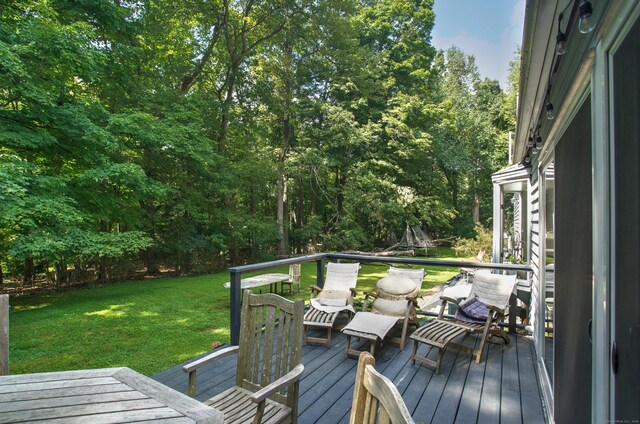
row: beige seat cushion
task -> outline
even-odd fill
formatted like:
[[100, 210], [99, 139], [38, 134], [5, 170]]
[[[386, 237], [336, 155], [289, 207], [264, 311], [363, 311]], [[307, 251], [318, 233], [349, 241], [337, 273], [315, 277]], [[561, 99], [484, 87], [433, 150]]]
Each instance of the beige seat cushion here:
[[352, 295], [350, 291], [336, 290], [329, 290], [323, 289], [316, 297], [319, 299], [350, 299]]
[[401, 318], [404, 318], [407, 310], [408, 304], [407, 300], [390, 300], [378, 298], [374, 302], [372, 306], [372, 312]]
[[411, 278], [401, 275], [390, 275], [381, 279], [377, 283], [377, 289], [388, 294], [393, 295], [407, 295], [414, 292], [416, 289], [416, 283]]

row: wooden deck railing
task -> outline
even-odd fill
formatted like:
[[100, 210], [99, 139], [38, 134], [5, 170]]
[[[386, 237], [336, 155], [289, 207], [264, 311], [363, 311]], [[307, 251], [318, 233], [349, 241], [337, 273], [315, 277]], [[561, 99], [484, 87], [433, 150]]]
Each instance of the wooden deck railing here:
[[[242, 274], [245, 273], [269, 269], [281, 266], [316, 261], [316, 285], [323, 288], [324, 280], [324, 264], [325, 260], [335, 261], [342, 260], [356, 261], [361, 263], [378, 262], [389, 264], [421, 265], [428, 266], [477, 268], [512, 271], [532, 271], [531, 267], [527, 265], [495, 263], [484, 263], [461, 261], [412, 258], [383, 257], [351, 254], [322, 253], [277, 260], [228, 268], [230, 275], [230, 311], [231, 345], [238, 345], [240, 331], [241, 291], [241, 284]], [[509, 331], [513, 333], [516, 329], [516, 311], [514, 298], [509, 309]]]

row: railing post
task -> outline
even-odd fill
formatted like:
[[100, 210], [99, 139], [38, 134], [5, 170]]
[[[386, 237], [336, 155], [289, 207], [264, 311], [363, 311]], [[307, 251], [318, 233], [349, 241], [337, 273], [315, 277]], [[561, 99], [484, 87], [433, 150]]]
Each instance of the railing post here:
[[0, 375], [7, 375], [9, 370], [9, 296], [5, 294], [6, 295], [0, 295]]
[[511, 294], [509, 302], [509, 310], [508, 325], [508, 329], [509, 333], [515, 334], [517, 331], [516, 321], [517, 315], [517, 298], [516, 294]]
[[230, 344], [235, 346], [239, 345], [241, 310], [241, 272], [231, 271], [230, 274], [230, 321], [231, 337]]
[[316, 283], [318, 287], [323, 288], [324, 282], [324, 258], [323, 258], [316, 260], [317, 270], [316, 272], [317, 276], [317, 281]]

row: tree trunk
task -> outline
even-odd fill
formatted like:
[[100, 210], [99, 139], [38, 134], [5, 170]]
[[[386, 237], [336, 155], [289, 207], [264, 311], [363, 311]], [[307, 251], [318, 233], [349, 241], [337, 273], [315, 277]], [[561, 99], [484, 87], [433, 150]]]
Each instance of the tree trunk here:
[[55, 283], [56, 287], [61, 287], [64, 273], [66, 266], [62, 263], [59, 262], [54, 265], [55, 269]]
[[106, 260], [105, 258], [101, 258], [99, 259], [98, 270], [98, 274], [97, 279], [98, 283], [102, 284], [106, 284], [108, 280], [107, 273], [107, 267]]
[[343, 175], [340, 170], [336, 170], [336, 183], [337, 193], [336, 197], [337, 209], [338, 216], [341, 218], [343, 216], [344, 206], [344, 194], [343, 190], [346, 182], [346, 176]]
[[23, 278], [23, 283], [27, 285], [33, 283], [34, 265], [33, 259], [29, 258], [24, 261]]
[[277, 201], [277, 223], [278, 233], [279, 239], [277, 249], [277, 255], [286, 255], [287, 253], [285, 237], [285, 220], [284, 207], [286, 199], [286, 182], [284, 174], [279, 174], [278, 180], [276, 184], [277, 190], [276, 203]]
[[225, 150], [229, 121], [230, 110], [233, 103], [233, 96], [237, 69], [232, 64], [225, 98], [222, 109], [220, 131], [218, 137], [218, 153], [223, 154]]
[[475, 223], [479, 223], [480, 221], [480, 205], [479, 198], [477, 194], [478, 193], [474, 193], [474, 198], [472, 214], [473, 222]]
[[150, 247], [145, 250], [144, 257], [145, 264], [146, 270], [145, 274], [149, 276], [154, 276], [160, 274], [160, 272], [157, 261], [157, 255], [155, 249]]

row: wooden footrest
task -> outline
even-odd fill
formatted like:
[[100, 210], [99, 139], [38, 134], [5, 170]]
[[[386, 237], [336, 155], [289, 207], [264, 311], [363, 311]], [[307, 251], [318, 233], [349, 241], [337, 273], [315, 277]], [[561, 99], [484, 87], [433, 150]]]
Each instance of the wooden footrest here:
[[[304, 340], [305, 344], [310, 342], [323, 344], [330, 348], [331, 344], [331, 336], [332, 328], [337, 317], [340, 312], [336, 312], [328, 313], [311, 307], [305, 314], [303, 319], [304, 333]], [[326, 329], [327, 333], [327, 338], [315, 337], [310, 337], [308, 333], [309, 331], [309, 327], [318, 327]]]
[[455, 338], [472, 329], [466, 326], [462, 326], [455, 323], [436, 319], [417, 329], [410, 337], [412, 339], [416, 341], [426, 343], [433, 346], [439, 347], [443, 347]]
[[[472, 349], [453, 343], [452, 340], [469, 331], [482, 330], [483, 326], [475, 324], [459, 323], [444, 320], [436, 319], [417, 329], [410, 337], [414, 342], [412, 357], [412, 364], [417, 360], [428, 366], [435, 368], [436, 375], [440, 373], [440, 365], [443, 351], [448, 346], [454, 346], [459, 349], [468, 350], [473, 353]], [[417, 354], [417, 348], [419, 343], [424, 343], [437, 349], [436, 360], [432, 360]]]
[[342, 332], [346, 335], [347, 339], [346, 352], [348, 356], [359, 357], [361, 351], [355, 349], [351, 349], [351, 336], [365, 339], [370, 341], [370, 352], [373, 357], [374, 355], [376, 346], [381, 339], [375, 334], [362, 332], [349, 329], [343, 329]]
[[308, 311], [304, 314], [303, 322], [305, 326], [331, 327], [339, 313], [340, 312], [335, 312], [329, 313], [310, 307]]

